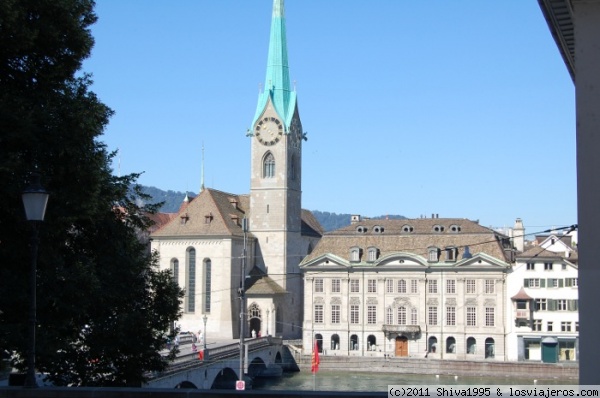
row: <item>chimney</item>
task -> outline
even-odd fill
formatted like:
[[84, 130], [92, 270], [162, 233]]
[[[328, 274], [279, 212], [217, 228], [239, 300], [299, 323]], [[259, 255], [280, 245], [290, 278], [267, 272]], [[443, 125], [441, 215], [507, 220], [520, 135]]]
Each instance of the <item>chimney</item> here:
[[520, 252], [524, 252], [524, 243], [525, 229], [522, 221], [521, 218], [517, 218], [513, 229], [514, 230], [513, 235], [513, 244], [516, 250]]
[[351, 218], [351, 224], [355, 224], [361, 221], [361, 216], [359, 215], [352, 215]]

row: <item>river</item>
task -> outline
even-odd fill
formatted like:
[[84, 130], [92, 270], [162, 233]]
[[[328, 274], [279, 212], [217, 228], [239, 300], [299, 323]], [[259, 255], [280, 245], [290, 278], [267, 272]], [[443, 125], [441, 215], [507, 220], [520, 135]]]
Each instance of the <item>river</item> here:
[[[387, 385], [499, 385], [516, 384], [523, 385], [534, 384], [533, 380], [526, 379], [518, 380], [506, 378], [478, 377], [465, 377], [426, 375], [410, 375], [398, 373], [382, 373], [327, 371], [318, 371], [315, 377], [310, 371], [284, 373], [281, 378], [267, 378], [255, 380], [253, 389], [258, 390], [307, 390], [328, 391], [375, 391], [382, 392], [387, 391]], [[566, 380], [552, 379], [550, 380], [538, 380], [537, 385], [556, 385], [577, 384], [577, 380]]]

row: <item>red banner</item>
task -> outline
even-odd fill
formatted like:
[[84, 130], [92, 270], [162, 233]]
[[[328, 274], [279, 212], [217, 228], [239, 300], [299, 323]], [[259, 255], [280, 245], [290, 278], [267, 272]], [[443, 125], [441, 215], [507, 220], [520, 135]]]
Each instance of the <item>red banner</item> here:
[[318, 371], [319, 363], [320, 363], [319, 356], [319, 352], [317, 342], [315, 340], [312, 355], [311, 366], [311, 370], [314, 374]]

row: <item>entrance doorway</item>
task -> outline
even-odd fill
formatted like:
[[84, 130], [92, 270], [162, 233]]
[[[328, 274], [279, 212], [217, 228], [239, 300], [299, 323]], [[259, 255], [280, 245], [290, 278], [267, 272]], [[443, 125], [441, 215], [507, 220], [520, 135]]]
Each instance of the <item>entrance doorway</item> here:
[[395, 340], [395, 356], [398, 357], [407, 357], [408, 355], [408, 341], [407, 337], [403, 336], [397, 336]]

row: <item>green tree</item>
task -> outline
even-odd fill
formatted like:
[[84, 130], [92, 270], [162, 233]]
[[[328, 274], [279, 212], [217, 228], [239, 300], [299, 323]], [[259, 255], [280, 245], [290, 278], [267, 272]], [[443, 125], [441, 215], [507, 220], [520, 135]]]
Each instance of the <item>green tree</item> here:
[[40, 230], [37, 293], [37, 368], [58, 385], [140, 385], [148, 371], [161, 371], [166, 363], [159, 353], [170, 325], [178, 318], [182, 292], [173, 282], [169, 271], [159, 271], [157, 264], [140, 235], [151, 223], [144, 215], [155, 210], [155, 206], [138, 207], [135, 200], [140, 190], [128, 191], [139, 175], [113, 176], [110, 166], [113, 155], [99, 139], [113, 112], [90, 90], [91, 76], [78, 74], [83, 60], [89, 56], [94, 41], [88, 27], [96, 21], [93, 0], [1, 0], [0, 5], [0, 165], [0, 349], [16, 353], [14, 365], [23, 369], [27, 343], [28, 276], [30, 256], [28, 248], [30, 231], [26, 221], [20, 195], [33, 168], [42, 174], [42, 184], [51, 194], [45, 221]]

